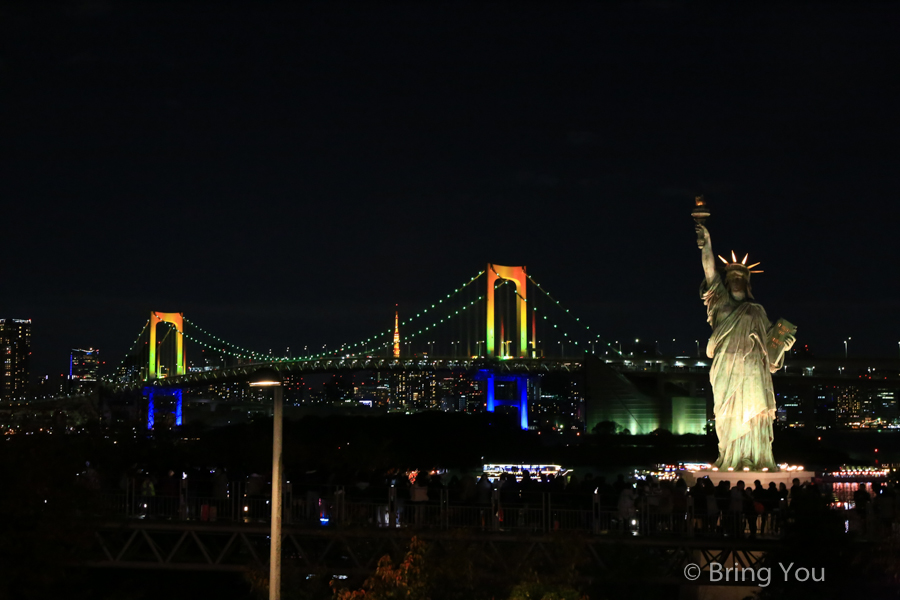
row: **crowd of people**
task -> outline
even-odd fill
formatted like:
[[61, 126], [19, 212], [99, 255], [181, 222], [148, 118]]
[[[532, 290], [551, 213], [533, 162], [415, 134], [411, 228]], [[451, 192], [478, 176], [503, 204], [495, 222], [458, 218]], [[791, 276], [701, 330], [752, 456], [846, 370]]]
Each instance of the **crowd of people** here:
[[[398, 521], [414, 513], [415, 507], [428, 505], [489, 507], [496, 512], [498, 508], [549, 507], [560, 513], [581, 511], [580, 523], [588, 523], [592, 530], [647, 534], [664, 533], [743, 537], [781, 536], [797, 518], [840, 510], [844, 529], [850, 535], [882, 535], [896, 533], [900, 514], [900, 496], [891, 485], [860, 483], [851, 503], [838, 503], [828, 486], [812, 480], [763, 485], [759, 480], [714, 483], [707, 477], [700, 477], [691, 485], [681, 478], [666, 480], [619, 475], [612, 481], [590, 474], [561, 477], [526, 472], [506, 473], [493, 480], [486, 475], [397, 470], [347, 473], [314, 471], [291, 474], [286, 488], [293, 518], [315, 520], [335, 510], [336, 503], [376, 504], [388, 501], [398, 510]], [[267, 519], [270, 478], [257, 473], [237, 474], [218, 468], [152, 473], [136, 466], [119, 477], [117, 494], [130, 498], [126, 512], [136, 516], [171, 518], [198, 518]], [[90, 465], [82, 477], [87, 486], [100, 489], [102, 479]]]

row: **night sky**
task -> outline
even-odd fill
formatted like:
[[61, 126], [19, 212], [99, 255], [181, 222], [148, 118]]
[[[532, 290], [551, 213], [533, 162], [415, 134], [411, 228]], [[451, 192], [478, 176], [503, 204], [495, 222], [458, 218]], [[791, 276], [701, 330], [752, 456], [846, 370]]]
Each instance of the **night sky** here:
[[24, 3], [0, 8], [0, 132], [3, 264], [0, 268], [0, 317], [33, 318], [34, 373], [64, 370], [70, 347], [99, 347], [108, 362], [117, 363], [152, 310], [177, 311], [237, 344], [261, 350], [356, 341], [386, 328], [396, 302], [406, 312], [429, 305], [491, 263], [525, 264], [533, 277], [606, 338], [660, 339], [663, 352], [690, 349], [710, 333], [697, 292], [703, 275], [690, 213], [693, 195], [705, 193], [714, 214], [708, 223], [716, 253], [748, 252], [766, 273], [754, 276], [754, 294], [773, 320], [781, 315], [799, 326], [798, 338], [820, 356], [842, 355], [849, 335], [851, 356], [898, 355], [900, 136], [900, 10], [889, 3], [720, 7], [690, 2], [565, 4], [241, 3], [99, 2]]

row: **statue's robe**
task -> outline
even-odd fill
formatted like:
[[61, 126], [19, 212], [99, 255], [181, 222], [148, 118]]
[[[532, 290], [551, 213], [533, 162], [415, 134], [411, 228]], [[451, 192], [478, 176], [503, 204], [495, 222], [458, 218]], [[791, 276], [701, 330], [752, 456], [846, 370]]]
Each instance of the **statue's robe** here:
[[783, 365], [783, 354], [776, 363], [771, 365], [765, 345], [773, 326], [769, 321], [762, 306], [750, 301], [737, 301], [730, 295], [717, 273], [711, 285], [704, 281], [701, 287], [701, 296], [707, 308], [708, 319], [713, 331], [707, 346], [707, 356], [713, 360], [710, 375], [714, 398], [714, 410], [719, 456], [715, 466], [722, 470], [732, 468], [737, 471], [747, 467], [752, 470], [775, 469], [772, 451], [773, 429], [776, 407], [771, 374]]

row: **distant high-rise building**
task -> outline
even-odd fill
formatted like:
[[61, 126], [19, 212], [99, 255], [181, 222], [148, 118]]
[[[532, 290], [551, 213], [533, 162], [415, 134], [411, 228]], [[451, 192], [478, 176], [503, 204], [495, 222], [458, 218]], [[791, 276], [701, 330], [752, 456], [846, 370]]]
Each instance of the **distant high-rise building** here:
[[31, 319], [0, 319], [0, 358], [2, 362], [0, 373], [0, 393], [5, 401], [24, 399], [29, 381], [31, 349]]
[[91, 348], [92, 349], [72, 349], [70, 353], [70, 361], [68, 381], [69, 393], [78, 393], [90, 391], [98, 380], [98, 376], [100, 363], [99, 356], [99, 350]]
[[863, 406], [861, 400], [859, 391], [856, 386], [843, 386], [837, 389], [836, 400], [836, 420], [838, 425], [849, 426], [859, 426], [863, 420], [862, 410]]

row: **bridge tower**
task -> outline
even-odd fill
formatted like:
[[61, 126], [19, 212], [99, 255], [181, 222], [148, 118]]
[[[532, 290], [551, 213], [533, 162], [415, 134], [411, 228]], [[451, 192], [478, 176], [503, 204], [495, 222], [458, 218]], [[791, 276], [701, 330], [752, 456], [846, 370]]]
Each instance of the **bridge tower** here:
[[[498, 375], [489, 370], [483, 370], [476, 375], [477, 379], [486, 380], [486, 412], [495, 412], [496, 406], [509, 405], [517, 407], [519, 412], [519, 425], [522, 430], [529, 430], [528, 397], [528, 383], [529, 377], [525, 375]], [[512, 400], [501, 400], [496, 398], [496, 382], [514, 382], [516, 386], [516, 398]]]
[[498, 351], [495, 333], [495, 307], [494, 298], [495, 284], [498, 279], [514, 281], [516, 289], [516, 319], [519, 338], [517, 357], [527, 357], [527, 309], [526, 302], [527, 280], [525, 266], [505, 266], [488, 263], [486, 272], [487, 278], [487, 288], [486, 351], [488, 357], [503, 356], [502, 348]]
[[[503, 357], [503, 349], [498, 347], [495, 331], [495, 285], [498, 279], [511, 281], [515, 284], [516, 296], [516, 320], [519, 338], [517, 351], [511, 353], [518, 357], [528, 357], [527, 279], [525, 266], [506, 266], [489, 263], [486, 270], [487, 284], [486, 352], [488, 357]], [[480, 372], [477, 377], [486, 381], [486, 410], [493, 413], [498, 405], [512, 405], [517, 407], [519, 412], [519, 424], [522, 430], [527, 430], [529, 426], [528, 403], [528, 376], [519, 376], [499, 375], [488, 369]], [[516, 387], [516, 400], [500, 400], [496, 398], [496, 382], [514, 382]]]
[[[149, 360], [147, 376], [148, 382], [157, 379], [159, 371], [156, 330], [158, 324], [165, 322], [170, 323], [176, 328], [176, 358], [175, 375], [182, 375], [186, 373], [186, 365], [183, 340], [184, 332], [183, 313], [166, 313], [155, 311], [151, 311], [149, 327]], [[182, 426], [183, 395], [182, 390], [177, 388], [165, 389], [156, 389], [149, 385], [145, 390], [148, 400], [147, 426], [148, 430], [154, 430], [157, 404], [157, 397], [162, 396], [172, 397], [175, 401], [175, 426]]]
[[149, 327], [149, 357], [148, 374], [147, 379], [152, 380], [157, 378], [158, 369], [157, 354], [156, 330], [159, 323], [166, 322], [170, 323], [176, 328], [176, 375], [182, 375], [186, 373], [183, 340], [184, 331], [183, 322], [183, 313], [166, 313], [155, 311], [151, 311]]

